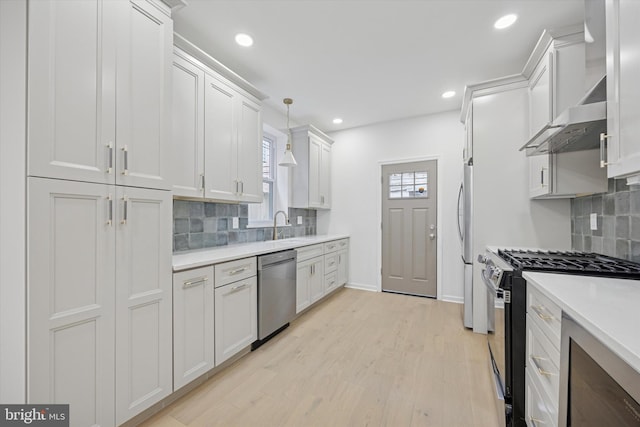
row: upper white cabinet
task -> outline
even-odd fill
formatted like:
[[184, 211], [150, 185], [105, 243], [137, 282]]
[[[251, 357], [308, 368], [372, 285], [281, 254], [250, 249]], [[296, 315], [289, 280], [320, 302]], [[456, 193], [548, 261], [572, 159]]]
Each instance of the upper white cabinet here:
[[179, 48], [175, 48], [173, 64], [173, 125], [171, 149], [175, 163], [172, 174], [174, 195], [186, 197], [203, 197], [216, 200], [235, 202], [262, 202], [261, 156], [262, 152], [262, 128], [261, 105], [259, 99]]
[[637, 18], [640, 14], [640, 2], [632, 0], [606, 0], [606, 24], [607, 110], [607, 131], [608, 135], [607, 148], [607, 170], [608, 176], [613, 178], [632, 177], [636, 183], [640, 182], [640, 140], [638, 136], [640, 132], [640, 82], [637, 78], [640, 74], [640, 54], [638, 41], [640, 37], [640, 29], [637, 25]]
[[[528, 88], [529, 106], [529, 133], [532, 138], [567, 108], [577, 104], [585, 93], [585, 56], [584, 43], [574, 34], [558, 39], [552, 39], [544, 32], [538, 45], [547, 46], [546, 50], [540, 54], [535, 51], [524, 70], [534, 67], [530, 75]], [[535, 155], [529, 158], [529, 189], [531, 198], [559, 198], [574, 197], [579, 194], [589, 193], [606, 192], [607, 188], [606, 176], [599, 168], [599, 150], [585, 151]]]
[[173, 25], [169, 13], [155, 3], [142, 0], [88, 0], [83, 2], [67, 1], [32, 1], [29, 6], [29, 28], [28, 175], [104, 183], [112, 183], [162, 189], [170, 188], [167, 177], [169, 123], [168, 114], [170, 98], [170, 66]]
[[291, 208], [331, 209], [331, 147], [333, 140], [313, 126], [309, 125], [292, 129], [292, 150], [298, 164], [292, 171], [292, 177], [293, 191]]

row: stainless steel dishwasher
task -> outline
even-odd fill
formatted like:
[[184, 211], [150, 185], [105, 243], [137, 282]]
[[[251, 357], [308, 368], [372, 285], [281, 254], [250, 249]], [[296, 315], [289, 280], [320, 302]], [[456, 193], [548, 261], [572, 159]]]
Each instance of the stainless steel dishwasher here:
[[268, 254], [258, 257], [258, 340], [253, 343], [252, 348], [255, 349], [287, 327], [295, 315], [296, 303], [296, 261], [297, 257], [295, 249]]

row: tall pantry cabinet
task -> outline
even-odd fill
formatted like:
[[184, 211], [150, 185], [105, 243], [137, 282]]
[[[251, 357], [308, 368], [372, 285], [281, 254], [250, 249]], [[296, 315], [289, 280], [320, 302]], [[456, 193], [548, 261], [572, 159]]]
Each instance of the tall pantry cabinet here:
[[171, 250], [172, 199], [167, 178], [172, 41], [173, 27], [168, 6], [155, 0], [42, 0], [29, 2], [28, 66], [27, 233], [28, 257], [27, 312], [27, 401], [34, 403], [70, 403], [73, 425], [114, 425], [123, 423], [168, 395], [172, 391]]

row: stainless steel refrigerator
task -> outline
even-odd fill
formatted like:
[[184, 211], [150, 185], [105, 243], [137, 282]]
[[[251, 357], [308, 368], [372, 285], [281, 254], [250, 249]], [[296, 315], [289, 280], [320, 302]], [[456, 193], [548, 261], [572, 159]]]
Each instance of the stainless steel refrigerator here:
[[473, 205], [472, 201], [473, 193], [473, 182], [472, 178], [473, 170], [472, 161], [470, 160], [464, 164], [464, 171], [463, 180], [460, 186], [458, 197], [458, 228], [461, 245], [461, 256], [464, 267], [464, 313], [463, 322], [465, 327], [469, 328], [473, 328], [473, 270], [472, 213]]

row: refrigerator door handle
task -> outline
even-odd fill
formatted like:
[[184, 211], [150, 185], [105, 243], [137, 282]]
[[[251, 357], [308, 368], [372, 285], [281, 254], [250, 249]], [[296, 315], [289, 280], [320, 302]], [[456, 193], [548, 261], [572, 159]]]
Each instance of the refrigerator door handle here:
[[460, 218], [460, 203], [464, 188], [463, 187], [463, 183], [461, 183], [459, 190], [458, 196], [457, 207], [457, 215], [458, 229], [460, 240], [462, 243], [464, 240], [464, 233], [461, 225]]

